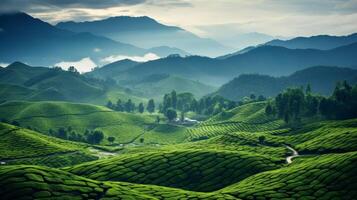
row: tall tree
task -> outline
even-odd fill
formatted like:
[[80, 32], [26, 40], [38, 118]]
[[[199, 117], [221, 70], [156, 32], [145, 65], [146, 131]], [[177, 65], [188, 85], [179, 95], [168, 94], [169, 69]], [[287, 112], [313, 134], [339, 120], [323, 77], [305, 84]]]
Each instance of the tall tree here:
[[165, 115], [168, 119], [170, 121], [174, 120], [175, 118], [176, 120], [177, 114], [177, 113], [175, 109], [171, 108], [169, 108], [169, 110], [168, 108], [165, 114]]
[[143, 103], [140, 103], [138, 107], [138, 109], [139, 113], [143, 113], [144, 111], [144, 107]]
[[147, 110], [150, 114], [151, 113], [155, 112], [155, 104], [153, 99], [151, 99], [148, 101]]

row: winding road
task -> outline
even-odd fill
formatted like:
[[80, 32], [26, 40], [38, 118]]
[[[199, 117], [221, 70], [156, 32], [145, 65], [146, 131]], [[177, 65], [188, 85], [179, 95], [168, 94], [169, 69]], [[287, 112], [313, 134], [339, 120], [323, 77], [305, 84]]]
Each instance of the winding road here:
[[292, 155], [291, 155], [287, 157], [286, 156], [286, 161], [288, 164], [292, 163], [292, 159], [296, 157], [300, 156], [298, 152], [294, 149], [291, 147], [287, 145], [284, 146], [292, 152]]

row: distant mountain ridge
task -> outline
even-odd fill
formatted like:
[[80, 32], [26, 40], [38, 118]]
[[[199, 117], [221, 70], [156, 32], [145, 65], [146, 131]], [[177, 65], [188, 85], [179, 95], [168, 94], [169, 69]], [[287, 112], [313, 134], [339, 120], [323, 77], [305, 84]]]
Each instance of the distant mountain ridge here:
[[324, 95], [330, 95], [333, 90], [336, 83], [338, 81], [346, 80], [351, 83], [357, 83], [357, 70], [346, 68], [322, 66], [312, 67], [298, 71], [288, 76], [280, 77], [274, 77], [266, 75], [254, 74], [245, 74], [241, 75], [220, 87], [217, 92], [214, 93], [233, 100], [239, 100], [245, 96], [249, 96], [250, 94], [261, 95], [268, 97], [272, 97], [276, 95], [280, 92], [289, 87], [297, 87], [311, 85], [312, 91]]
[[356, 33], [344, 36], [316, 35], [318, 36], [304, 37], [298, 37], [288, 40], [278, 40], [280, 39], [269, 41], [263, 45], [278, 46], [289, 48], [292, 49], [315, 49], [326, 50], [336, 48], [338, 47], [348, 45], [357, 42], [357, 33]]
[[119, 16], [117, 17], [112, 17], [100, 20], [80, 22], [60, 22], [55, 26], [59, 28], [76, 32], [88, 32], [110, 38], [114, 40], [131, 44], [140, 47], [148, 49], [153, 47], [166, 46], [175, 47], [197, 55], [216, 56], [228, 53], [234, 49], [226, 47], [219, 43], [211, 39], [202, 38], [179, 27], [173, 26], [169, 26], [162, 24], [151, 18], [146, 16], [140, 17]]
[[126, 78], [138, 78], [152, 74], [162, 73], [176, 75], [194, 80], [198, 80], [209, 84], [218, 86], [241, 74], [254, 73], [264, 74], [274, 76], [281, 76], [288, 75], [296, 71], [304, 69], [313, 66], [321, 65], [328, 66], [340, 66], [353, 68], [357, 68], [357, 42], [349, 45], [329, 50], [303, 49], [289, 49], [284, 47], [272, 46], [260, 46], [243, 53], [231, 56], [227, 58], [219, 59], [197, 56], [191, 56], [185, 57], [173, 56], [139, 64], [123, 72], [121, 76]]

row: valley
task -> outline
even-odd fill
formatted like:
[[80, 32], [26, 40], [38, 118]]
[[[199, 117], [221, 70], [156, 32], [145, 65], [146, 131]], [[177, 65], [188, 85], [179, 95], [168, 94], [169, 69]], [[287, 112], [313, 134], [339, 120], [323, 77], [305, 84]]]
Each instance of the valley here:
[[[228, 46], [217, 41], [229, 41], [221, 35], [216, 38], [204, 37], [203, 28], [163, 24], [164, 20], [159, 20], [146, 16], [112, 16], [111, 2], [95, 4], [79, 1], [75, 3], [66, 2], [59, 5], [49, 1], [52, 10], [64, 10], [73, 7], [82, 11], [65, 17], [60, 13], [57, 20], [52, 21], [38, 13], [34, 15], [22, 11], [0, 14], [0, 63], [10, 63], [0, 67], [0, 199], [8, 200], [21, 199], [81, 199], [106, 200], [157, 199], [283, 200], [301, 199], [322, 200], [357, 199], [357, 34], [298, 36], [290, 38], [259, 33], [236, 33], [248, 38], [246, 42], [254, 44], [241, 49], [233, 47], [240, 39]], [[124, 11], [113, 10], [120, 13], [135, 12], [137, 2], [120, 1], [120, 6], [128, 6]], [[58, 66], [61, 62], [77, 60], [88, 57], [94, 66], [72, 62], [70, 67]], [[198, 8], [181, 3], [158, 4], [173, 13], [172, 5], [189, 10]], [[96, 4], [103, 6], [90, 13], [87, 9]], [[233, 33], [224, 33], [225, 24], [210, 24], [222, 27], [221, 32], [231, 37]], [[36, 2], [36, 8], [45, 9], [47, 4]], [[147, 9], [157, 5], [156, 0], [151, 2]], [[90, 16], [102, 12], [100, 16], [77, 20]], [[143, 59], [148, 54], [152, 55], [153, 59]], [[254, 35], [264, 37], [254, 39]]]

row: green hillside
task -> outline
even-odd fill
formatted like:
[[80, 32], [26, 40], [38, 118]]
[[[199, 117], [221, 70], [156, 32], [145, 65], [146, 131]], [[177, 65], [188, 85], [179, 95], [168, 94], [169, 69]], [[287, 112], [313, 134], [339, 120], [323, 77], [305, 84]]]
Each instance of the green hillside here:
[[71, 127], [76, 133], [83, 134], [87, 130], [102, 130], [106, 137], [113, 136], [117, 137], [117, 142], [122, 143], [130, 142], [144, 131], [146, 127], [155, 121], [155, 116], [134, 114], [129, 113], [115, 112], [105, 107], [86, 104], [81, 104], [62, 102], [27, 102], [13, 101], [0, 104], [0, 118], [10, 121], [18, 121], [22, 127], [30, 127], [44, 133], [48, 133], [50, 128], [55, 131], [62, 127], [65, 128]]
[[281, 199], [285, 198], [302, 199], [354, 199], [357, 194], [357, 183], [356, 185], [357, 172], [354, 166], [357, 164], [357, 152], [350, 152], [352, 153], [336, 154], [331, 154], [309, 158], [305, 158], [287, 167], [258, 174], [250, 177], [238, 183], [228, 187], [220, 191], [224, 194], [229, 194], [242, 199]]
[[244, 74], [237, 77], [221, 86], [214, 94], [219, 95], [232, 100], [239, 100], [244, 97], [253, 94], [257, 95], [262, 95], [266, 97], [273, 97], [287, 88], [292, 87], [299, 87], [303, 86], [305, 87], [310, 84], [314, 93], [318, 93], [324, 95], [329, 95], [333, 92], [336, 81], [346, 80], [351, 83], [356, 83], [357, 79], [357, 70], [353, 69], [338, 67], [319, 66], [315, 66], [295, 72], [288, 76], [276, 77], [258, 74]]
[[43, 135], [34, 131], [18, 127], [3, 123], [0, 123], [0, 161], [9, 164], [32, 164], [49, 166], [54, 167], [59, 167], [68, 165], [72, 165], [97, 159], [97, 157], [91, 155], [83, 150], [88, 146], [86, 145], [67, 141]]
[[76, 166], [71, 168], [66, 168], [69, 172], [89, 178], [93, 179], [102, 180], [121, 181], [145, 184], [151, 184], [179, 188], [196, 191], [211, 191], [219, 189], [231, 184], [239, 181], [251, 175], [264, 171], [278, 168], [277, 162], [266, 157], [254, 154], [242, 153], [238, 153], [227, 151], [203, 151], [191, 150], [189, 151], [176, 151], [158, 152], [131, 154], [124, 156], [120, 156], [113, 158]]
[[188, 92], [193, 94], [197, 97], [201, 97], [210, 93], [214, 91], [215, 87], [208, 85], [204, 84], [201, 82], [183, 78], [178, 76], [171, 75], [165, 74], [152, 74], [154, 75], [147, 76], [139, 80], [126, 83], [122, 83], [133, 90], [138, 92], [142, 96], [143, 96], [160, 100], [164, 94], [168, 93], [174, 90], [179, 93]]

